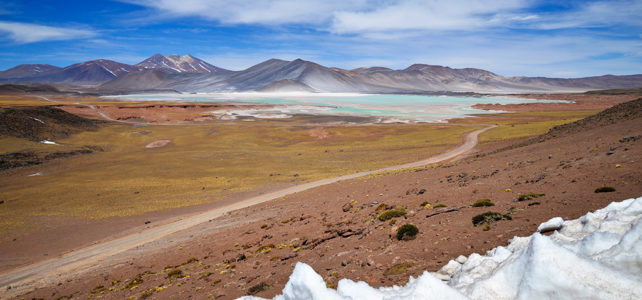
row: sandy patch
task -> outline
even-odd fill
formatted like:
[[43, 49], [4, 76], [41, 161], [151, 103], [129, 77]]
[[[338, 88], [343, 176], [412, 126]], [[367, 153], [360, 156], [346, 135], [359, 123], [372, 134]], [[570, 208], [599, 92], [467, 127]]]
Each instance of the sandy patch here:
[[329, 135], [327, 131], [320, 129], [312, 129], [307, 131], [308, 135], [315, 138], [320, 139], [324, 139], [328, 138]]
[[145, 148], [158, 148], [163, 147], [171, 143], [171, 140], [167, 140], [166, 139], [162, 140], [158, 140], [150, 143], [145, 146]]

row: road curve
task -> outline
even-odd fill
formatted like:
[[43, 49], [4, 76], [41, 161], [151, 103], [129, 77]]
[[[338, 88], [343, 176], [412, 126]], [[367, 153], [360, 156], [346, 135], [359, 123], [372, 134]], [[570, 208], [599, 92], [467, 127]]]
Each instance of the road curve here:
[[449, 160], [466, 153], [474, 148], [477, 144], [479, 134], [497, 126], [493, 125], [468, 133], [464, 137], [464, 143], [441, 154], [419, 161], [380, 169], [371, 171], [367, 171], [306, 183], [250, 198], [222, 207], [203, 212], [181, 220], [151, 228], [129, 235], [76, 250], [65, 254], [59, 257], [22, 267], [0, 274], [0, 291], [7, 297], [15, 296], [48, 283], [49, 279], [53, 279], [62, 274], [67, 274], [122, 252], [162, 238], [176, 232], [192, 227], [223, 215], [229, 212], [254, 205], [313, 188], [345, 180], [352, 179], [376, 173], [417, 167]]

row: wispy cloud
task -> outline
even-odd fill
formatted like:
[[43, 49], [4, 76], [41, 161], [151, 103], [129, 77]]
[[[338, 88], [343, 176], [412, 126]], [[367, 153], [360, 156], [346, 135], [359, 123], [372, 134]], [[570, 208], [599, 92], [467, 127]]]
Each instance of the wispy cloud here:
[[84, 29], [68, 28], [39, 25], [27, 23], [9, 22], [0, 21], [0, 33], [4, 33], [14, 42], [23, 44], [44, 41], [65, 40], [69, 40], [87, 38], [96, 36], [98, 34], [92, 30]]
[[544, 13], [538, 16], [530, 22], [512, 25], [520, 25], [527, 28], [549, 30], [575, 28], [594, 28], [609, 27], [619, 25], [638, 27], [642, 25], [642, 1], [636, 0], [611, 0], [607, 1], [580, 2], [570, 9], [559, 12], [548, 13]]
[[155, 9], [163, 13], [160, 17], [171, 17], [196, 16], [226, 24], [259, 24], [270, 25], [293, 24], [322, 24], [328, 21], [335, 11], [360, 9], [368, 6], [369, 1], [365, 0], [348, 1], [342, 0], [327, 0], [323, 1], [307, 0], [183, 0], [179, 1], [171, 0], [120, 0], [120, 1]]
[[[418, 0], [406, 0], [404, 1], [394, 1], [371, 11], [342, 11], [334, 13], [331, 29], [337, 33], [349, 33], [380, 32], [410, 30], [473, 30], [500, 25], [498, 17], [503, 13], [514, 12], [527, 6], [528, 2], [521, 0], [508, 1], [500, 0], [489, 0], [485, 1], [477, 0], [424, 1]], [[523, 19], [527, 16], [519, 16]]]

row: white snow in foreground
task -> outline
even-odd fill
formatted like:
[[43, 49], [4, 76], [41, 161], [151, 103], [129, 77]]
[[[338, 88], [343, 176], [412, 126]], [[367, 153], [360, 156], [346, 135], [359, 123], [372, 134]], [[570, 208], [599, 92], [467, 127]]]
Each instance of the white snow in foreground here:
[[47, 140], [44, 140], [40, 141], [40, 143], [54, 145], [58, 145], [57, 143], [52, 141]]
[[[402, 287], [394, 286], [375, 289], [364, 282], [356, 282], [346, 279], [339, 281], [337, 290], [327, 288], [323, 279], [309, 266], [303, 263], [297, 264], [282, 294], [273, 298], [278, 300], [303, 299], [516, 299], [642, 299], [642, 197], [612, 203], [606, 207], [572, 221], [564, 221], [560, 218], [553, 218], [539, 227], [559, 227], [550, 237], [536, 233], [527, 237], [514, 237], [507, 247], [497, 247], [484, 255], [472, 254], [468, 258], [461, 256], [451, 261], [435, 274], [425, 272], [416, 279], [411, 276], [407, 285]], [[262, 299], [247, 296], [238, 299]], [[437, 279], [434, 274], [448, 281]]]

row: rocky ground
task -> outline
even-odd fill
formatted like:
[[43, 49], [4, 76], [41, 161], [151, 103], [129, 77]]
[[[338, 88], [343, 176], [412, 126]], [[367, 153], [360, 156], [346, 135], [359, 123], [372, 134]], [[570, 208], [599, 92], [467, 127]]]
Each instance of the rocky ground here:
[[592, 92], [577, 94], [533, 94], [514, 95], [512, 96], [531, 99], [552, 100], [563, 100], [567, 102], [553, 103], [534, 103], [512, 104], [500, 105], [502, 104], [477, 104], [472, 107], [487, 110], [502, 110], [516, 112], [537, 112], [579, 110], [602, 110], [617, 104], [622, 103], [636, 99], [641, 96], [639, 90], [623, 90], [619, 94], [617, 89], [610, 92]]
[[[548, 134], [513, 147], [502, 145], [486, 146], [468, 158], [448, 164], [345, 181], [320, 187], [234, 212], [224, 217], [171, 236], [167, 240], [130, 251], [109, 262], [97, 262], [98, 268], [54, 282], [48, 287], [35, 290], [17, 298], [104, 298], [111, 299], [140, 298], [229, 299], [248, 294], [269, 298], [280, 293], [297, 261], [306, 262], [323, 276], [328, 286], [334, 286], [341, 277], [365, 281], [374, 286], [390, 286], [407, 282], [409, 276], [417, 276], [425, 270], [435, 271], [451, 259], [476, 252], [480, 253], [500, 245], [506, 245], [513, 236], [525, 236], [534, 232], [539, 224], [555, 216], [572, 219], [612, 202], [642, 195], [642, 136], [641, 99], [574, 124], [558, 127]], [[411, 223], [419, 229], [416, 237], [396, 236], [400, 227]], [[595, 192], [599, 187], [612, 187], [614, 192]], [[491, 206], [472, 207], [479, 199]]]

